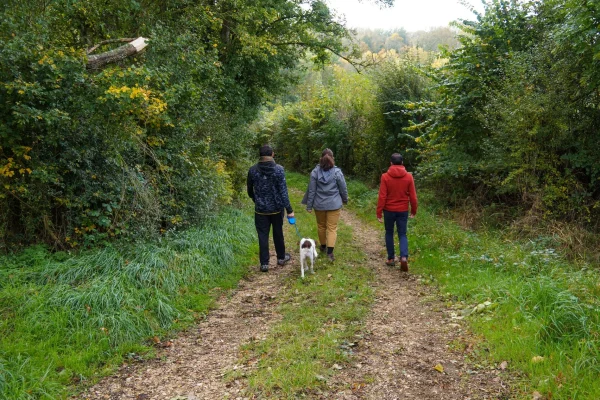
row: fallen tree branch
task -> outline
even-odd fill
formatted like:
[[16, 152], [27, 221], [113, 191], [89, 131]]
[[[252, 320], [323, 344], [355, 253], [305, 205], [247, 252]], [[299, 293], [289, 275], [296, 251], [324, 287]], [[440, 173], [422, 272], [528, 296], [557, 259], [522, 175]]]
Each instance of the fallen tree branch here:
[[86, 54], [90, 54], [95, 51], [98, 47], [111, 43], [126, 42], [128, 43], [133, 41], [137, 38], [121, 38], [117, 39], [111, 39], [105, 40], [95, 45], [86, 51]]
[[[138, 38], [125, 45], [119, 47], [113, 50], [95, 55], [91, 55], [88, 57], [87, 66], [88, 69], [99, 69], [110, 63], [113, 63], [122, 60], [143, 50], [147, 45], [147, 39], [139, 36]], [[103, 44], [101, 43], [88, 50], [88, 54]], [[113, 39], [112, 42], [126, 41], [126, 39]]]

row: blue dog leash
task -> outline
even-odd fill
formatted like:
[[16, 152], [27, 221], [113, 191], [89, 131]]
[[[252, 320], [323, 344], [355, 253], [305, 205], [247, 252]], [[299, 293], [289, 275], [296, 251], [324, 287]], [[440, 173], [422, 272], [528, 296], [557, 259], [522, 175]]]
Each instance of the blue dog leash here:
[[298, 228], [296, 224], [295, 217], [288, 217], [288, 222], [292, 225], [294, 226], [295, 230], [297, 235], [300, 240], [302, 239], [302, 236], [301, 236]]

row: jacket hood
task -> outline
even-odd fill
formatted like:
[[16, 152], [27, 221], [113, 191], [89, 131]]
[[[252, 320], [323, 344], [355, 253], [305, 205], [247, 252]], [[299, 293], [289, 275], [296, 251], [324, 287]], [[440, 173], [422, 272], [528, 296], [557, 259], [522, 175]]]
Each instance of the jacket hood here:
[[268, 176], [273, 175], [276, 171], [276, 164], [272, 157], [261, 157], [257, 165], [258, 170], [263, 174]]
[[389, 167], [388, 172], [387, 172], [390, 177], [395, 178], [402, 178], [407, 175], [407, 171], [403, 165], [393, 165]]
[[317, 180], [323, 183], [327, 183], [331, 180], [334, 175], [334, 171], [335, 167], [332, 168], [326, 171], [319, 167], [317, 169]]

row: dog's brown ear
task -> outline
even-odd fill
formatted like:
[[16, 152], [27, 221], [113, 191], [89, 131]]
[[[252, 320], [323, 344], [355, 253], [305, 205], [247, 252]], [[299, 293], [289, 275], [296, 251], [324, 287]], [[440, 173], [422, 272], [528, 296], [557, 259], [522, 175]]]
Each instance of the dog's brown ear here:
[[302, 244], [302, 248], [311, 248], [312, 246], [311, 242], [307, 240]]

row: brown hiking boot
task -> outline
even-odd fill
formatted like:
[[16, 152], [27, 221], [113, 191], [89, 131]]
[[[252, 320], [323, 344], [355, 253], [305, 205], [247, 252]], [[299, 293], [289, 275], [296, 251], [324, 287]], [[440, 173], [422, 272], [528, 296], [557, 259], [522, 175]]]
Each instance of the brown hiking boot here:
[[407, 259], [406, 257], [402, 257], [400, 260], [400, 270], [404, 272], [408, 272], [408, 264]]
[[386, 265], [391, 267], [395, 266], [395, 260], [393, 259], [387, 259], [385, 263]]

